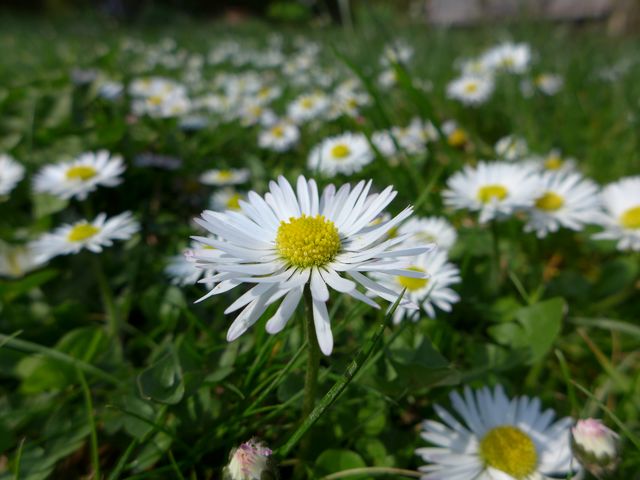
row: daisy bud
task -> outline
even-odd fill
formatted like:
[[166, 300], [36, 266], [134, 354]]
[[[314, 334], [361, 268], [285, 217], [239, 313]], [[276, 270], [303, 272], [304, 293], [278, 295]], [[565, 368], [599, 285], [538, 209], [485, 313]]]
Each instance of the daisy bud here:
[[272, 452], [264, 443], [254, 438], [242, 444], [230, 453], [230, 461], [225, 470], [224, 480], [269, 480], [278, 478], [278, 473], [273, 461], [271, 458]]
[[597, 477], [612, 473], [616, 468], [619, 462], [619, 435], [604, 425], [600, 420], [590, 418], [585, 420], [579, 420], [571, 430], [571, 442], [573, 451], [575, 456], [585, 468]]

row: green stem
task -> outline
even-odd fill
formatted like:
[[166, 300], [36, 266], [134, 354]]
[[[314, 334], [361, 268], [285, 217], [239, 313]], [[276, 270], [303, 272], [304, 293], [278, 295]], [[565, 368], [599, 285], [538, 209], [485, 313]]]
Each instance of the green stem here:
[[77, 376], [81, 385], [85, 402], [85, 406], [87, 411], [87, 418], [90, 428], [90, 439], [91, 461], [93, 470], [92, 477], [97, 479], [101, 479], [99, 453], [96, 426], [94, 416], [92, 399], [90, 389], [82, 372], [80, 369], [76, 369]]
[[120, 324], [117, 309], [110, 286], [109, 285], [99, 258], [95, 254], [92, 257], [92, 262], [96, 279], [101, 295], [107, 319], [107, 330], [110, 336], [119, 343], [120, 337]]
[[500, 258], [499, 237], [498, 226], [497, 222], [494, 218], [490, 223], [491, 227], [491, 231], [493, 252], [493, 258], [491, 276], [491, 287], [494, 292], [498, 292], [501, 278]]
[[322, 478], [322, 480], [333, 480], [351, 477], [352, 476], [360, 476], [366, 474], [367, 476], [390, 475], [414, 478], [419, 478], [424, 475], [422, 472], [390, 467], [363, 467], [361, 468], [354, 468], [337, 472]]

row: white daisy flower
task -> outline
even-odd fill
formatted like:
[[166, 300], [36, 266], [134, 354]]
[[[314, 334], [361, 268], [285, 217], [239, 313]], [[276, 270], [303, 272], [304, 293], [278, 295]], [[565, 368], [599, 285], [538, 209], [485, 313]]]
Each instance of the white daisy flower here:
[[602, 193], [602, 202], [604, 210], [594, 221], [603, 227], [604, 231], [597, 234], [593, 238], [600, 239], [618, 240], [617, 247], [620, 250], [640, 251], [640, 176], [633, 176], [624, 178], [605, 187]]
[[446, 219], [439, 217], [413, 217], [398, 228], [398, 234], [412, 234], [406, 242], [415, 244], [434, 243], [440, 250], [449, 251], [454, 244], [457, 238], [457, 232], [453, 227]]
[[240, 200], [245, 200], [245, 194], [237, 191], [231, 187], [226, 187], [228, 188], [219, 189], [211, 195], [210, 204], [210, 208], [215, 211], [240, 210]]
[[312, 149], [309, 155], [308, 162], [309, 169], [319, 171], [328, 176], [334, 176], [339, 173], [349, 175], [359, 171], [373, 160], [373, 153], [365, 136], [359, 133], [349, 133], [327, 138]]
[[577, 162], [573, 157], [564, 157], [559, 149], [552, 149], [549, 153], [543, 156], [535, 156], [527, 158], [527, 163], [542, 172], [547, 171], [555, 171], [570, 172], [575, 170]]
[[[367, 227], [397, 195], [390, 186], [378, 194], [369, 194], [372, 182], [359, 182], [353, 189], [347, 184], [338, 189], [329, 184], [320, 195], [315, 181], [299, 176], [297, 183], [297, 194], [284, 177], [279, 177], [278, 182], [270, 182], [270, 191], [263, 197], [249, 191], [247, 202], [240, 201], [241, 212], [220, 212], [206, 211], [195, 221], [209, 232], [220, 237], [220, 241], [204, 237], [193, 237], [200, 243], [221, 250], [223, 255], [213, 257], [206, 249], [194, 250], [194, 257], [203, 268], [212, 268], [219, 272], [211, 280], [221, 282], [200, 300], [225, 292], [242, 284], [256, 284], [224, 311], [230, 313], [242, 309], [228, 330], [227, 341], [235, 340], [257, 321], [271, 303], [284, 299], [266, 325], [266, 330], [272, 334], [282, 331], [298, 304], [305, 288], [309, 288], [313, 303], [313, 316], [320, 349], [326, 356], [332, 352], [333, 338], [326, 303], [329, 299], [328, 286], [377, 308], [377, 304], [356, 288], [360, 284], [365, 290], [392, 302], [398, 298], [394, 292], [365, 276], [364, 271], [423, 278], [424, 274], [405, 268], [410, 264], [401, 257], [414, 256], [429, 250], [430, 246], [397, 248], [407, 237], [384, 240], [385, 233], [411, 215], [411, 206], [390, 220], [374, 227]], [[353, 280], [345, 278], [340, 274], [348, 274]], [[404, 299], [402, 305], [409, 306]]]
[[82, 201], [99, 186], [112, 187], [119, 185], [122, 181], [121, 174], [126, 170], [121, 156], [112, 156], [107, 150], [101, 150], [97, 152], [86, 152], [81, 154], [72, 161], [49, 165], [42, 168], [34, 178], [34, 191], [42, 193], [48, 193], [66, 199], [75, 197]]
[[192, 108], [192, 104], [189, 98], [179, 91], [172, 91], [168, 93], [149, 96], [134, 100], [132, 104], [132, 110], [135, 115], [147, 115], [154, 118], [166, 118], [182, 116], [190, 112]]
[[276, 114], [270, 109], [263, 106], [262, 104], [254, 102], [246, 102], [240, 107], [239, 114], [240, 121], [243, 126], [251, 126], [255, 125], [268, 126], [274, 124], [277, 120]]
[[260, 132], [258, 139], [258, 144], [260, 148], [269, 149], [278, 152], [284, 152], [290, 150], [298, 141], [300, 137], [300, 130], [296, 125], [286, 122], [279, 122]]
[[23, 178], [26, 169], [12, 157], [6, 154], [0, 154], [0, 196], [8, 195]]
[[0, 241], [0, 276], [15, 278], [19, 278], [41, 266], [45, 261], [38, 259], [31, 243], [24, 245], [15, 246]]
[[250, 173], [249, 169], [244, 168], [242, 169], [214, 169], [204, 172], [200, 177], [200, 182], [206, 185], [218, 186], [235, 185], [244, 183], [248, 181], [250, 177]]
[[[204, 277], [206, 288], [210, 290], [214, 287], [214, 283], [209, 280], [214, 274], [216, 270], [210, 269], [202, 269], [197, 266], [193, 257], [193, 249], [201, 246], [192, 241], [191, 247], [185, 250], [180, 254], [170, 257], [164, 270], [166, 275], [170, 278], [172, 284], [182, 286], [194, 285]], [[215, 250], [211, 249], [211, 254], [215, 254]]]
[[466, 105], [476, 106], [485, 103], [491, 96], [494, 90], [494, 80], [489, 76], [462, 76], [450, 82], [447, 86], [447, 97], [451, 99], [457, 100]]
[[480, 162], [476, 167], [468, 166], [453, 175], [447, 182], [448, 188], [443, 194], [446, 204], [456, 209], [467, 209], [480, 212], [479, 219], [481, 224], [493, 219], [501, 219], [509, 216], [516, 211], [528, 208], [533, 204], [535, 197], [538, 192], [538, 180], [533, 170], [523, 165], [519, 165], [506, 162], [497, 161], [492, 163]]
[[[399, 294], [406, 288], [405, 296], [414, 303], [420, 305], [430, 318], [436, 318], [435, 307], [446, 312], [451, 312], [452, 304], [457, 303], [460, 299], [459, 295], [449, 287], [460, 282], [459, 270], [454, 264], [447, 262], [447, 252], [438, 248], [415, 257], [408, 269], [425, 274], [425, 278], [416, 278], [399, 275], [392, 277], [387, 276], [383, 277], [374, 274], [374, 278], [383, 286]], [[399, 307], [394, 314], [394, 323], [398, 324], [405, 316], [405, 310]], [[419, 317], [418, 312], [410, 311], [408, 317], [416, 321]]]
[[560, 171], [549, 171], [540, 175], [538, 195], [529, 211], [529, 218], [524, 228], [528, 232], [535, 231], [539, 238], [545, 237], [548, 233], [557, 231], [561, 226], [577, 231], [581, 230], [586, 223], [592, 222], [599, 212], [600, 201], [598, 186], [592, 181], [577, 173], [568, 173]]
[[131, 212], [126, 212], [107, 219], [106, 214], [101, 213], [91, 222], [84, 220], [71, 224], [63, 225], [51, 233], [45, 234], [33, 243], [33, 247], [39, 261], [44, 261], [59, 255], [75, 254], [85, 249], [95, 253], [101, 252], [103, 248], [111, 246], [114, 240], [126, 240], [139, 230], [139, 223], [133, 219]]
[[542, 73], [533, 78], [533, 85], [540, 91], [546, 95], [552, 96], [558, 93], [562, 88], [564, 83], [563, 79], [560, 75], [549, 73]]
[[436, 446], [416, 449], [416, 454], [430, 464], [420, 468], [423, 480], [544, 480], [554, 478], [565, 478], [572, 473], [575, 480], [581, 477], [574, 475], [581, 469], [571, 454], [569, 435], [572, 419], [566, 417], [554, 422], [555, 414], [552, 410], [541, 411], [541, 401], [537, 398], [521, 397], [509, 400], [501, 386], [496, 386], [493, 392], [487, 386], [474, 392], [467, 386], [464, 390], [464, 397], [455, 392], [449, 395], [458, 418], [436, 404], [435, 410], [442, 422], [427, 420], [422, 423], [422, 438]]
[[384, 70], [379, 74], [378, 78], [378, 82], [381, 87], [388, 89], [395, 86], [398, 82], [396, 70], [392, 68], [389, 68]]
[[522, 43], [518, 44], [507, 42], [491, 48], [482, 56], [482, 62], [491, 69], [501, 71], [517, 74], [525, 73], [528, 70], [531, 60], [532, 55], [530, 45]]
[[510, 135], [503, 137], [497, 141], [494, 147], [496, 153], [500, 158], [511, 161], [519, 159], [525, 156], [528, 152], [528, 145], [525, 139], [519, 136], [513, 135]]
[[330, 106], [330, 100], [328, 96], [321, 92], [316, 92], [309, 94], [303, 94], [298, 97], [288, 106], [287, 111], [288, 116], [294, 123], [302, 123], [319, 118], [324, 115]]

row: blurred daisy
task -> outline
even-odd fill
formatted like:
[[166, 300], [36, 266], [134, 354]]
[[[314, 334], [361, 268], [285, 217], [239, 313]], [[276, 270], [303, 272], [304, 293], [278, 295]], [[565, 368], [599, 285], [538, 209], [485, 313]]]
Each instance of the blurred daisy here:
[[596, 234], [593, 238], [600, 239], [618, 240], [617, 246], [618, 250], [627, 250], [640, 251], [640, 176], [633, 176], [624, 178], [605, 187], [602, 193], [602, 203], [605, 210], [596, 217], [595, 222], [603, 227], [604, 231]]
[[249, 126], [258, 125], [267, 126], [271, 125], [277, 121], [277, 116], [272, 110], [263, 106], [262, 104], [254, 102], [247, 102], [242, 105], [239, 112], [240, 121], [243, 126]]
[[536, 168], [542, 171], [562, 171], [567, 172], [575, 170], [576, 166], [576, 159], [569, 157], [564, 157], [559, 149], [552, 149], [547, 155], [541, 156], [536, 156], [528, 158], [526, 161]]
[[451, 146], [455, 148], [462, 148], [468, 143], [469, 139], [467, 132], [454, 121], [450, 120], [443, 123], [441, 128], [443, 132], [446, 136], [447, 143]]
[[[207, 289], [213, 289], [214, 283], [207, 280], [212, 277], [215, 272], [213, 269], [204, 269], [197, 267], [193, 255], [193, 248], [199, 248], [199, 246], [192, 241], [191, 248], [185, 250], [180, 254], [170, 257], [164, 271], [166, 275], [170, 278], [172, 284], [182, 286], [195, 285], [200, 279], [204, 277], [204, 282]], [[215, 250], [210, 253], [215, 256]], [[219, 250], [217, 253], [220, 254]]]
[[106, 150], [82, 153], [72, 161], [45, 166], [34, 178], [34, 191], [42, 193], [47, 193], [67, 199], [74, 197], [82, 201], [99, 186], [112, 187], [119, 185], [122, 181], [120, 175], [124, 172], [125, 167], [121, 156], [113, 156]]
[[[424, 274], [405, 268], [411, 264], [401, 257], [414, 256], [429, 250], [430, 246], [397, 248], [406, 238], [401, 236], [387, 241], [381, 241], [388, 230], [394, 227], [411, 215], [412, 209], [408, 207], [395, 217], [374, 227], [367, 227], [397, 195], [390, 186], [378, 194], [369, 194], [372, 182], [359, 182], [353, 189], [347, 184], [338, 189], [329, 184], [320, 195], [315, 181], [299, 176], [295, 191], [283, 176], [276, 182], [270, 182], [270, 191], [263, 197], [250, 191], [247, 202], [240, 201], [241, 212], [220, 212], [206, 211], [195, 221], [209, 232], [220, 237], [220, 241], [204, 237], [193, 237], [201, 244], [219, 249], [223, 254], [213, 258], [205, 248], [194, 250], [194, 257], [202, 268], [214, 268], [218, 273], [211, 280], [221, 282], [200, 300], [225, 292], [241, 284], [257, 284], [226, 309], [225, 314], [241, 310], [227, 332], [227, 341], [235, 340], [254, 324], [271, 304], [283, 299], [276, 311], [266, 324], [267, 331], [273, 334], [282, 330], [293, 313], [302, 296], [304, 289], [308, 287], [312, 298], [314, 322], [320, 349], [326, 356], [332, 352], [333, 338], [326, 303], [329, 299], [328, 286], [377, 308], [377, 304], [356, 288], [360, 284], [365, 290], [394, 303], [396, 294], [362, 274], [367, 271], [422, 279]], [[348, 274], [353, 280], [345, 278], [340, 274]], [[401, 304], [408, 306], [406, 299]]]
[[554, 422], [555, 413], [551, 410], [541, 411], [541, 404], [538, 398], [521, 397], [510, 400], [500, 385], [492, 391], [487, 386], [474, 392], [467, 386], [464, 390], [464, 398], [455, 391], [449, 396], [458, 418], [439, 406], [435, 405], [435, 410], [443, 423], [427, 420], [422, 423], [422, 438], [436, 446], [416, 449], [416, 454], [430, 464], [419, 468], [426, 474], [420, 477], [424, 480], [446, 479], [451, 480], [539, 480], [555, 478], [565, 478], [569, 475], [574, 475], [580, 469], [571, 452], [569, 435], [572, 419], [566, 417]]
[[24, 167], [9, 155], [5, 154], [0, 154], [0, 196], [8, 195], [21, 180], [23, 179], [25, 171]]
[[529, 212], [529, 218], [524, 228], [528, 232], [535, 231], [539, 238], [543, 238], [550, 232], [554, 232], [563, 227], [578, 231], [587, 223], [592, 222], [599, 212], [600, 201], [598, 187], [593, 181], [584, 178], [579, 174], [553, 171], [543, 173], [540, 177], [539, 194]]
[[33, 243], [34, 250], [37, 254], [37, 261], [43, 261], [59, 255], [75, 254], [85, 249], [95, 253], [101, 252], [103, 248], [111, 246], [114, 240], [126, 240], [139, 230], [139, 224], [133, 218], [131, 212], [126, 212], [107, 219], [106, 214], [101, 213], [91, 222], [84, 220], [71, 224], [63, 225], [51, 233], [45, 234]]
[[[450, 286], [460, 282], [459, 269], [447, 260], [447, 251], [435, 249], [416, 257], [408, 269], [425, 274], [425, 278], [417, 278], [398, 275], [394, 277], [374, 275], [374, 279], [378, 280], [381, 285], [399, 294], [406, 288], [405, 296], [414, 303], [420, 305], [430, 318], [436, 318], [435, 307], [446, 312], [450, 312], [453, 304], [460, 300], [459, 296]], [[394, 315], [394, 323], [399, 323], [405, 316], [406, 311], [402, 308], [398, 308]], [[419, 317], [418, 312], [410, 311], [408, 317], [416, 321]]]
[[395, 69], [391, 68], [387, 68], [380, 73], [378, 77], [378, 82], [381, 87], [388, 89], [395, 86], [398, 82], [397, 74]]
[[488, 76], [463, 76], [451, 81], [447, 86], [447, 97], [461, 102], [466, 105], [479, 105], [486, 102], [490, 97], [494, 89], [494, 82], [492, 78]]
[[258, 139], [258, 143], [259, 147], [272, 150], [278, 152], [284, 152], [291, 149], [298, 141], [300, 137], [300, 132], [297, 126], [293, 124], [285, 122], [279, 122], [260, 132]]
[[479, 220], [482, 224], [493, 219], [500, 219], [511, 215], [516, 211], [532, 206], [538, 190], [538, 180], [532, 169], [525, 166], [498, 161], [489, 163], [481, 161], [476, 167], [468, 166], [453, 175], [447, 182], [448, 189], [443, 193], [446, 204], [456, 209], [467, 209], [480, 212]]
[[348, 175], [359, 171], [373, 160], [373, 153], [365, 136], [359, 133], [346, 133], [341, 135], [327, 138], [313, 148], [309, 154], [308, 163], [308, 167], [312, 170], [317, 170], [328, 176], [333, 176], [340, 173]]
[[304, 94], [295, 99], [288, 107], [287, 112], [289, 118], [296, 123], [300, 123], [319, 118], [330, 108], [330, 101], [328, 96], [321, 92], [315, 92], [310, 94]]
[[508, 72], [518, 74], [524, 73], [528, 70], [531, 60], [531, 49], [529, 45], [524, 43], [516, 44], [508, 42], [494, 46], [482, 56], [482, 62], [490, 69]]
[[457, 232], [453, 227], [446, 219], [439, 217], [427, 217], [423, 218], [417, 217], [412, 217], [398, 228], [398, 234], [411, 234], [406, 243], [416, 244], [433, 243], [441, 250], [447, 251], [451, 249], [457, 238]]
[[504, 137], [503, 137], [497, 141], [494, 147], [497, 155], [503, 159], [512, 161], [524, 157], [528, 151], [528, 146], [526, 140], [521, 137], [513, 135], [509, 135]]
[[236, 210], [240, 210], [240, 200], [244, 200], [245, 195], [231, 187], [226, 187], [228, 188], [219, 189], [211, 195], [210, 204], [210, 208], [215, 211]]
[[242, 169], [214, 169], [204, 172], [200, 177], [200, 182], [206, 185], [219, 186], [232, 185], [241, 184], [247, 182], [250, 176], [250, 172], [249, 169], [244, 168]]
[[145, 115], [155, 118], [163, 118], [178, 117], [186, 114], [190, 112], [192, 108], [192, 104], [189, 98], [179, 91], [170, 91], [172, 92], [149, 96], [134, 100], [132, 104], [132, 109], [133, 113], [140, 116]]
[[15, 278], [19, 278], [41, 266], [44, 262], [38, 259], [31, 243], [24, 245], [18, 245], [16, 246], [0, 242], [0, 276]]
[[560, 75], [548, 73], [543, 73], [536, 76], [533, 80], [533, 86], [538, 90], [546, 95], [551, 96], [555, 95], [562, 89], [563, 85], [563, 79]]

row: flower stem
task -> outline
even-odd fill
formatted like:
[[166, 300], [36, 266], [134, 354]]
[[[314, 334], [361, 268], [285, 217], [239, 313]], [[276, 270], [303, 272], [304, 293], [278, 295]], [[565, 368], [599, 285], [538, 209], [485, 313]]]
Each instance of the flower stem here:
[[110, 286], [109, 285], [100, 261], [97, 255], [93, 254], [92, 257], [92, 263], [96, 279], [101, 295], [107, 319], [107, 332], [119, 345], [120, 337], [120, 324], [117, 309]]

